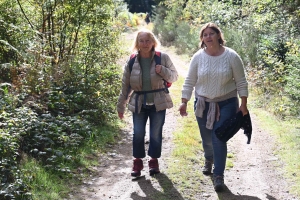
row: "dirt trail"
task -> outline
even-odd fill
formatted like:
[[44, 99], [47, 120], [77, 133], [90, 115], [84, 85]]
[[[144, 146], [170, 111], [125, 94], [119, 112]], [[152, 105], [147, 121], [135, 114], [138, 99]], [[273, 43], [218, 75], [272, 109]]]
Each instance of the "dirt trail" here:
[[[99, 166], [95, 168], [97, 174], [84, 182], [84, 184], [78, 188], [71, 194], [69, 199], [77, 200], [151, 200], [163, 196], [161, 199], [167, 199], [178, 200], [182, 199], [209, 200], [214, 200], [218, 199], [227, 200], [300, 200], [289, 194], [289, 188], [288, 183], [284, 181], [282, 167], [283, 163], [271, 152], [275, 147], [274, 141], [267, 131], [258, 126], [256, 117], [252, 114], [253, 136], [250, 144], [246, 145], [246, 137], [241, 131], [228, 142], [228, 152], [232, 152], [235, 156], [234, 167], [225, 171], [225, 180], [226, 190], [219, 195], [213, 190], [211, 176], [206, 176], [202, 183], [202, 187], [196, 192], [194, 196], [183, 198], [184, 195], [179, 193], [174, 184], [170, 180], [166, 171], [172, 150], [172, 132], [178, 127], [178, 123], [181, 118], [178, 113], [178, 105], [175, 105], [173, 109], [167, 110], [166, 122], [164, 127], [164, 131], [162, 156], [159, 160], [161, 171], [159, 175], [154, 178], [149, 176], [147, 162], [148, 158], [144, 158], [144, 168], [141, 178], [134, 180], [130, 177], [130, 173], [132, 165], [132, 128], [131, 117], [129, 113], [126, 116], [127, 127], [121, 132], [121, 139], [117, 145], [111, 147], [108, 153], [99, 159]], [[185, 77], [187, 71], [188, 61], [184, 61], [169, 48], [163, 47], [161, 50], [168, 53], [181, 76]], [[168, 189], [168, 197], [161, 195]], [[129, 35], [127, 39], [132, 39], [133, 35]], [[201, 169], [201, 165], [199, 165], [199, 170]]]

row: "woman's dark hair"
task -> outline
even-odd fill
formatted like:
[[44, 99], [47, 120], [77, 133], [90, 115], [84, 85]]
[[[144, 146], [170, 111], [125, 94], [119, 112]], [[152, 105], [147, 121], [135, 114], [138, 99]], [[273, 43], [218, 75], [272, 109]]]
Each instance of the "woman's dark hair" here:
[[207, 23], [201, 28], [200, 33], [200, 42], [199, 44], [200, 48], [205, 48], [206, 46], [202, 39], [203, 39], [203, 33], [205, 29], [210, 28], [214, 30], [220, 37], [219, 40], [219, 44], [223, 46], [224, 46], [226, 42], [220, 28], [215, 24], [211, 22]]

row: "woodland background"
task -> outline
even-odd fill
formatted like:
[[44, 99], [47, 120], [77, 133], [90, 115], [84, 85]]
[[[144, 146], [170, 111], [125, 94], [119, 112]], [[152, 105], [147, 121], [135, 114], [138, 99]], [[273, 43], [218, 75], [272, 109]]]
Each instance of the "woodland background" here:
[[[122, 33], [136, 28], [140, 23], [139, 19], [150, 13], [154, 31], [163, 45], [179, 47], [177, 53], [191, 55], [198, 50], [199, 38], [198, 34], [202, 24], [212, 21], [218, 24], [223, 31], [229, 47], [233, 48], [241, 55], [246, 68], [252, 92], [257, 95], [256, 106], [263, 108], [276, 115], [281, 120], [299, 120], [300, 114], [300, 0], [218, 0], [66, 0], [0, 0], [0, 156], [1, 184], [0, 199], [38, 199], [42, 197], [50, 199], [61, 199], [69, 192], [67, 185], [70, 181], [80, 182], [89, 171], [95, 157], [117, 138], [119, 126], [115, 107], [120, 88], [122, 69], [118, 60], [130, 53], [119, 46]], [[295, 152], [300, 152], [299, 142], [294, 148]], [[299, 136], [295, 136], [295, 140], [299, 141]]]

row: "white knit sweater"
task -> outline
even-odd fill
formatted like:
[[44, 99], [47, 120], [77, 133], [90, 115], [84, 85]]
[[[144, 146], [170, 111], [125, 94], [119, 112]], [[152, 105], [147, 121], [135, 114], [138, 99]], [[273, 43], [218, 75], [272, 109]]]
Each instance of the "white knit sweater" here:
[[182, 89], [182, 98], [190, 100], [192, 93], [195, 87], [195, 96], [199, 95], [211, 99], [217, 98], [223, 96], [236, 89], [240, 97], [248, 97], [248, 83], [245, 76], [244, 68], [243, 63], [239, 55], [233, 50], [231, 48], [225, 47], [225, 51], [221, 55], [217, 56], [211, 56], [206, 53], [203, 49], [198, 50], [193, 56], [190, 63], [189, 70]]

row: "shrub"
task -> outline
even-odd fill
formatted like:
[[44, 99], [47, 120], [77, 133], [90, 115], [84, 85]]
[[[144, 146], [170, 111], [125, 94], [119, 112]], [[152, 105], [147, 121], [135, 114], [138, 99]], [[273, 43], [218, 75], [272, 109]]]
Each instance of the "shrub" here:
[[177, 29], [176, 27], [176, 39], [174, 43], [175, 47], [177, 47], [177, 53], [183, 54], [187, 54], [191, 55], [196, 52], [199, 48], [199, 44], [200, 40], [199, 35], [199, 29], [193, 28], [190, 26], [185, 22], [180, 22], [178, 25]]

